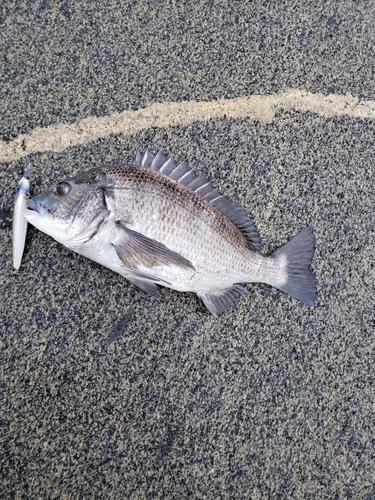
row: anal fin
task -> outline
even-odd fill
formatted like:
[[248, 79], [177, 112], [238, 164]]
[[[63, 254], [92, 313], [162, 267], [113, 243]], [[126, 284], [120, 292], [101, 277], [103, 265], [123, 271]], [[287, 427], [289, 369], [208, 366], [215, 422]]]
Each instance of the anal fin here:
[[214, 294], [210, 294], [198, 295], [208, 309], [215, 317], [219, 316], [231, 307], [236, 300], [241, 296], [247, 293], [246, 289], [240, 285], [234, 285], [230, 288], [226, 289]]

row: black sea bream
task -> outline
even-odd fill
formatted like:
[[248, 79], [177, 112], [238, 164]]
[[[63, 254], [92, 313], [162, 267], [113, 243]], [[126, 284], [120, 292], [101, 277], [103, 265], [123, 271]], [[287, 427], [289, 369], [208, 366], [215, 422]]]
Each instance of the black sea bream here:
[[213, 315], [217, 316], [227, 310], [236, 299], [247, 291], [238, 283], [255, 282], [266, 283], [286, 292], [308, 305], [316, 305], [316, 283], [310, 267], [314, 251], [314, 233], [311, 227], [304, 229], [288, 243], [270, 256], [264, 256], [257, 252], [261, 249], [260, 237], [253, 223], [238, 204], [220, 195], [204, 175], [198, 176], [191, 171], [186, 162], [179, 164], [160, 152], [155, 156], [148, 152], [142, 157], [138, 152], [134, 166], [100, 167], [80, 174], [70, 179], [61, 181], [26, 203], [25, 218], [32, 224], [69, 248], [115, 271], [143, 290], [153, 295], [158, 295], [158, 284], [180, 291], [196, 292]]

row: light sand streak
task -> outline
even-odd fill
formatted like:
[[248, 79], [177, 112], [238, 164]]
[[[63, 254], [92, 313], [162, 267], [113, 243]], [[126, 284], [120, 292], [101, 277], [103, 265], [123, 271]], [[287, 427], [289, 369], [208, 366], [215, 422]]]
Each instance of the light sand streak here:
[[324, 95], [319, 93], [315, 94], [296, 89], [292, 89], [284, 93], [269, 95], [258, 95], [204, 102], [190, 101], [155, 103], [145, 108], [134, 111], [125, 111], [108, 116], [100, 117], [89, 117], [73, 124], [63, 124], [35, 129], [26, 135], [21, 135], [9, 142], [0, 141], [0, 162], [14, 161], [31, 154], [46, 151], [61, 152], [69, 147], [90, 142], [100, 138], [105, 138], [111, 135], [131, 135], [148, 128], [155, 127], [165, 128], [191, 125], [195, 122], [206, 122], [212, 119], [233, 118], [247, 118], [264, 123], [272, 122], [278, 110], [305, 112], [310, 112], [326, 118], [345, 116], [361, 119], [375, 119], [375, 101], [362, 101], [350, 94], [342, 95]]

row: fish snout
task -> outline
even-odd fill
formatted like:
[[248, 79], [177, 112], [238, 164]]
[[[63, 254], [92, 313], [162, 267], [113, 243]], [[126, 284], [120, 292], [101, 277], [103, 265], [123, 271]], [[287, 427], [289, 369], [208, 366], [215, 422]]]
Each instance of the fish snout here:
[[46, 212], [48, 210], [46, 206], [39, 202], [33, 199], [30, 199], [26, 201], [26, 206], [25, 210], [27, 214], [28, 211], [34, 211], [38, 213], [38, 214], [42, 214]]

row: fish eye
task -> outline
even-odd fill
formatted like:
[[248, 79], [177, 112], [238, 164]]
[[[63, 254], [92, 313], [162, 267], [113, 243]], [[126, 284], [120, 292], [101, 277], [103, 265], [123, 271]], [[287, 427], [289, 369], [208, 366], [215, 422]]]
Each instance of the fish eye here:
[[70, 190], [70, 184], [66, 182], [61, 182], [63, 183], [60, 183], [55, 186], [53, 191], [55, 195], [59, 196], [63, 196], [67, 194]]

